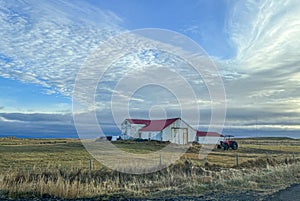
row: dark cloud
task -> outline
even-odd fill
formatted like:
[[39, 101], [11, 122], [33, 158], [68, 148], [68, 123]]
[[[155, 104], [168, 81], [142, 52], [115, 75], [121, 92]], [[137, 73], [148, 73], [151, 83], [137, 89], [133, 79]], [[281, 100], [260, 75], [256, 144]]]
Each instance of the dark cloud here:
[[51, 114], [37, 114], [15, 113], [0, 113], [0, 125], [1, 129], [0, 136], [12, 136], [10, 135], [21, 137], [53, 137], [60, 138], [77, 137], [76, 129], [75, 129], [71, 115]]
[[[40, 138], [78, 138], [77, 132], [74, 124], [72, 114], [44, 114], [36, 113], [32, 114], [20, 113], [0, 113], [0, 126], [1, 130], [0, 133], [0, 137], [7, 136], [27, 137]], [[120, 132], [115, 125], [107, 123], [100, 123], [104, 133], [108, 135], [116, 134], [120, 134]], [[89, 122], [83, 122], [89, 127]], [[98, 136], [97, 132], [94, 136]]]

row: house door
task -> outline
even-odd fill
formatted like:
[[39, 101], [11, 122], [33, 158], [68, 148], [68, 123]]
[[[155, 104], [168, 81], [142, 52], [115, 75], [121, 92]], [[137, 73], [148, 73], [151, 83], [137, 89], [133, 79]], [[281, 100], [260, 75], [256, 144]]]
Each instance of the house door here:
[[187, 144], [188, 142], [188, 129], [183, 129], [183, 144]]

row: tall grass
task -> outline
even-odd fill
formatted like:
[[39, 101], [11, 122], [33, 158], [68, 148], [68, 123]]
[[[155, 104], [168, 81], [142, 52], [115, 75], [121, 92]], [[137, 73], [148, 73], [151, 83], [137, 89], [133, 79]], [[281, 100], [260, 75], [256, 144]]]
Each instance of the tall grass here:
[[[198, 157], [201, 146], [197, 145], [191, 147], [187, 152], [178, 162], [160, 171], [148, 174], [135, 175], [125, 174], [110, 170], [94, 160], [93, 166], [94, 170], [89, 172], [89, 162], [90, 156], [78, 140], [64, 139], [37, 139], [6, 139], [0, 138], [0, 197], [11, 198], [53, 197], [68, 198], [91, 198], [96, 197], [105, 198], [110, 196], [127, 197], [160, 197], [167, 196], [192, 195], [198, 196], [206, 193], [218, 191], [246, 190], [256, 190], [270, 192], [300, 181], [300, 162], [299, 158], [300, 148], [298, 140], [288, 140], [279, 144], [278, 140], [239, 140], [239, 151], [233, 151], [213, 150], [206, 159], [206, 166]], [[147, 153], [162, 148], [164, 144], [153, 142], [142, 143], [130, 142], [117, 142], [115, 145], [127, 152]], [[235, 167], [235, 154], [239, 153], [239, 166]], [[295, 152], [295, 159], [291, 156]]]
[[91, 171], [74, 167], [64, 168], [59, 167], [37, 168], [29, 170], [20, 169], [16, 170], [11, 169], [0, 173], [0, 186], [3, 196], [12, 198], [21, 197], [27, 198], [32, 197], [49, 197], [72, 198], [106, 197], [109, 196], [150, 197], [173, 196], [176, 191], [176, 196], [181, 195], [198, 195], [218, 190], [225, 191], [234, 189], [243, 190], [254, 190], [263, 189], [271, 191], [277, 188], [281, 188], [289, 184], [300, 181], [300, 163], [293, 163], [290, 160], [286, 165], [285, 161], [273, 161], [273, 163], [264, 162], [258, 160], [256, 169], [251, 163], [251, 167], [246, 164], [241, 164], [241, 166], [236, 168], [225, 168], [218, 166], [207, 164], [205, 168], [196, 161], [190, 160], [183, 160], [175, 164], [158, 172], [141, 175], [135, 175], [125, 174], [110, 170], [103, 167], [99, 170]]

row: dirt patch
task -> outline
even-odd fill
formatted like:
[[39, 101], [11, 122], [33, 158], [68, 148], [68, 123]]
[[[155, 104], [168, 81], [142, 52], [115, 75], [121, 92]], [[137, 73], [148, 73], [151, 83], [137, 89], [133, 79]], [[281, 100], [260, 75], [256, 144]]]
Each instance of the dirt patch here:
[[[250, 191], [252, 192], [232, 193], [223, 193], [225, 194], [219, 193], [215, 194], [213, 193], [205, 195], [199, 196], [180, 196], [168, 197], [146, 198], [137, 198], [115, 197], [114, 196], [108, 197], [99, 197], [91, 198], [71, 199], [72, 200], [77, 201], [98, 201], [102, 200], [113, 201], [117, 200], [126, 201], [179, 201], [183, 200], [198, 201], [209, 201], [207, 200], [216, 201], [257, 201], [266, 199], [266, 197], [261, 195], [259, 195], [259, 193]], [[16, 201], [25, 201], [29, 200], [40, 201], [70, 201], [70, 200], [70, 199], [62, 199], [54, 197], [49, 197], [45, 196], [44, 198], [35, 198], [27, 199], [29, 198], [23, 199], [16, 199]], [[13, 201], [13, 199], [0, 198], [1, 201]]]
[[265, 199], [265, 201], [269, 200], [276, 201], [293, 201], [300, 200], [300, 184], [294, 184], [287, 188], [279, 191], [271, 195]]

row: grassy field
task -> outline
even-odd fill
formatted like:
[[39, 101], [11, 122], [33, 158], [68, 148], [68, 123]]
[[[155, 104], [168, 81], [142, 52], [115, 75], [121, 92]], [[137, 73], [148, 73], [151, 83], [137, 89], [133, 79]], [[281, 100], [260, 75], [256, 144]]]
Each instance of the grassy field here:
[[[108, 169], [93, 159], [93, 170], [90, 172], [90, 161], [91, 157], [78, 139], [32, 139], [0, 138], [0, 197], [38, 197], [53, 196], [65, 198], [75, 198], [98, 197], [107, 198], [111, 196], [149, 197], [191, 195], [197, 196], [212, 192], [224, 192], [233, 190], [240, 191], [254, 190], [263, 193], [270, 193], [276, 190], [281, 189], [293, 183], [300, 183], [300, 141], [292, 139], [265, 138], [257, 139], [238, 139], [239, 147], [237, 151], [226, 151], [215, 149], [207, 156], [205, 165], [203, 159], [199, 159], [200, 145], [194, 145], [174, 164], [157, 172], [139, 175], [133, 175], [122, 173]], [[150, 153], [161, 149], [167, 144], [154, 142], [130, 142], [120, 141], [113, 144], [119, 148], [130, 153]], [[239, 162], [236, 167], [236, 157], [237, 153]]]

